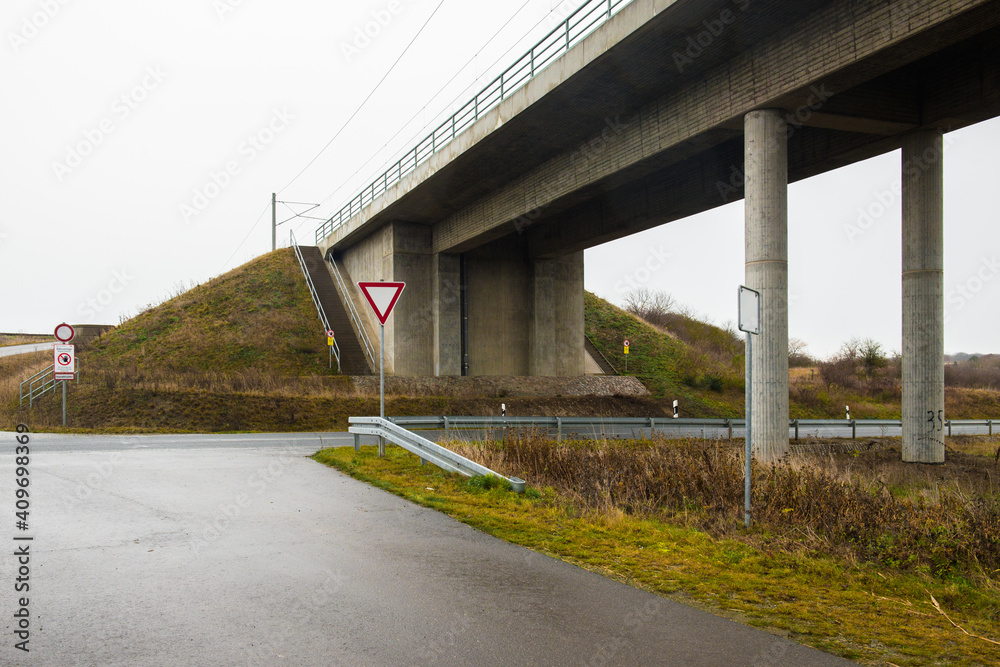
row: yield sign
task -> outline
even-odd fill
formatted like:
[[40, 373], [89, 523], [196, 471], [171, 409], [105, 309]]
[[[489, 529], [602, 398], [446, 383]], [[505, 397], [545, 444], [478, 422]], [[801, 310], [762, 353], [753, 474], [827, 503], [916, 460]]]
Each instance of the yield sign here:
[[405, 286], [405, 282], [359, 282], [358, 284], [376, 315], [382, 325], [386, 322]]

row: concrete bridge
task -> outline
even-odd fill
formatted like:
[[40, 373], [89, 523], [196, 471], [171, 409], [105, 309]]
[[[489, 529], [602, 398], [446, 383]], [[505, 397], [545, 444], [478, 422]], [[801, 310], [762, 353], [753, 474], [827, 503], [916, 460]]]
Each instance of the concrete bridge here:
[[503, 84], [491, 106], [488, 90], [444, 124], [317, 232], [317, 244], [347, 273], [349, 286], [361, 280], [404, 280], [409, 286], [386, 330], [386, 353], [391, 371], [401, 375], [571, 375], [584, 373], [583, 249], [744, 198], [746, 210], [746, 284], [762, 293], [762, 331], [754, 347], [753, 403], [757, 456], [770, 461], [788, 452], [787, 184], [901, 147], [903, 348], [904, 460], [943, 461], [943, 268], [942, 134], [995, 116], [1000, 108], [1000, 0], [590, 0], [577, 17], [605, 15], [588, 34], [573, 35], [570, 17], [564, 53], [543, 68], [534, 66], [549, 47], [544, 42], [522, 59], [531, 75]]

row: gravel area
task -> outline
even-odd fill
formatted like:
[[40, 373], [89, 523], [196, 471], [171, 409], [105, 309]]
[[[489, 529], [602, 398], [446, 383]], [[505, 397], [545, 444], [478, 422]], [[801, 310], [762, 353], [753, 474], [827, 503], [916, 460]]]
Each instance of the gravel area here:
[[[570, 396], [646, 396], [650, 393], [638, 379], [628, 376], [531, 377], [513, 376], [428, 377], [386, 377], [386, 394], [409, 396], [437, 396], [461, 398], [489, 397]], [[376, 376], [356, 376], [352, 378], [358, 393], [378, 395], [380, 379]]]

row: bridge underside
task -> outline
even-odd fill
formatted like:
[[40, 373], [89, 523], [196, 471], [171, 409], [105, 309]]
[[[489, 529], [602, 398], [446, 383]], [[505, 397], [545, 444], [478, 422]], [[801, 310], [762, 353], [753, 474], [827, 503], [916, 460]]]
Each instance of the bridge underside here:
[[[943, 461], [943, 442], [929, 427], [943, 415], [942, 134], [1000, 115], [1000, 0], [759, 0], [750, 4], [728, 0], [636, 0], [564, 59], [579, 68], [563, 75], [551, 68], [476, 124], [468, 144], [434, 157], [322, 243], [344, 259], [355, 279], [406, 279], [409, 292], [387, 330], [387, 350], [399, 374], [578, 374], [583, 372], [582, 250], [743, 198], [746, 206], [747, 284], [764, 293], [765, 328], [754, 351], [757, 454], [771, 461], [787, 452], [787, 184], [903, 147], [898, 197], [903, 202], [904, 404], [904, 459]], [[719, 24], [736, 5], [743, 14]]]

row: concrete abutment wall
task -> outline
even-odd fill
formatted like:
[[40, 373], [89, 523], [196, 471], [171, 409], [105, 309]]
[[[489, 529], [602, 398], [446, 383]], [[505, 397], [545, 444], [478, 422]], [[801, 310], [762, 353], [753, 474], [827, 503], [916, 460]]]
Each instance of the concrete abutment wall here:
[[[468, 354], [470, 375], [526, 375], [571, 376], [585, 374], [583, 286], [583, 252], [576, 252], [557, 259], [531, 259], [524, 237], [512, 234], [464, 254], [468, 312]], [[462, 374], [462, 256], [433, 252], [432, 229], [426, 225], [394, 221], [340, 253], [340, 261], [355, 281], [403, 281], [407, 285], [386, 325], [386, 373], [404, 376], [450, 376]], [[374, 343], [378, 340], [378, 324], [364, 303], [368, 334]]]

